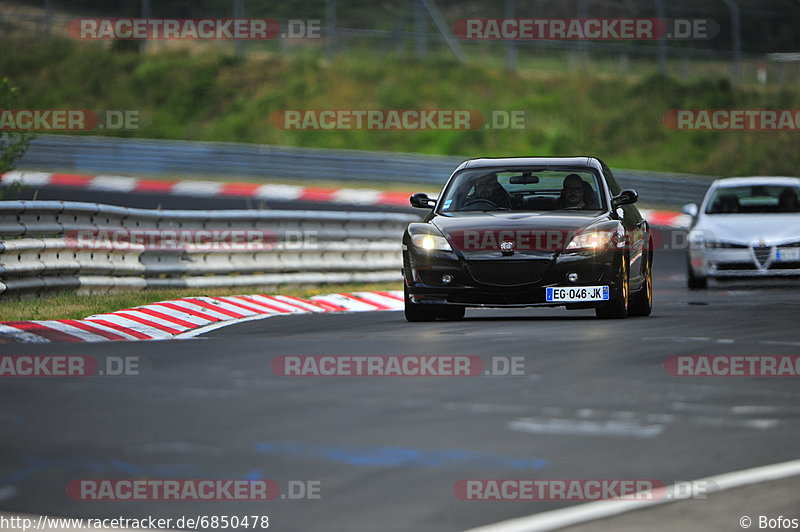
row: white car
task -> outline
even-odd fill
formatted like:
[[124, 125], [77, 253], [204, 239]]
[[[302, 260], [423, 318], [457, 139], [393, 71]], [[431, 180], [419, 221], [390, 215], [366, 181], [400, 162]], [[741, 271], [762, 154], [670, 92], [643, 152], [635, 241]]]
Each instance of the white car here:
[[687, 271], [689, 288], [697, 289], [706, 288], [709, 278], [722, 279], [800, 276], [800, 178], [778, 177], [745, 177], [720, 179], [714, 182], [708, 190], [699, 209], [696, 204], [686, 204], [682, 211], [693, 218], [688, 238], [689, 246]]

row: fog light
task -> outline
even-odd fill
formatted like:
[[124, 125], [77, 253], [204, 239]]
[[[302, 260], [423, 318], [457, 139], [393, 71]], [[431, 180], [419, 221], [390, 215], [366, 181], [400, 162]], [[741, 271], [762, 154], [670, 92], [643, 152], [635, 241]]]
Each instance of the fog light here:
[[441, 279], [444, 284], [450, 284], [453, 280], [453, 276], [450, 274], [444, 274]]
[[574, 283], [575, 282], [578, 280], [578, 274], [576, 273], [570, 273], [566, 276], [569, 281]]

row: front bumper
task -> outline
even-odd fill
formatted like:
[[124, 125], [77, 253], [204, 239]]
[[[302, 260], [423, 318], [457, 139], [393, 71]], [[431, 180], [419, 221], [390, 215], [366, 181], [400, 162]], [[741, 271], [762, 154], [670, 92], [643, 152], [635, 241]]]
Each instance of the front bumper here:
[[[713, 249], [697, 247], [689, 249], [689, 256], [690, 266], [696, 276], [720, 279], [733, 278], [782, 277], [793, 277], [800, 276], [800, 260], [793, 256], [786, 260], [786, 248], [777, 246], [755, 246], [749, 247], [726, 249]], [[796, 254], [793, 250], [792, 255]]]
[[[536, 253], [504, 257], [499, 253], [485, 253], [480, 256], [463, 257], [451, 252], [434, 251], [428, 252], [418, 250], [413, 246], [405, 246], [403, 253], [403, 273], [409, 297], [413, 303], [426, 304], [445, 304], [475, 307], [524, 307], [541, 306], [545, 307], [592, 308], [607, 304], [607, 301], [578, 302], [570, 303], [546, 301], [546, 287], [571, 287], [609, 285], [610, 299], [614, 298], [620, 284], [617, 278], [623, 251]], [[567, 275], [577, 273], [578, 279], [574, 282], [569, 281]], [[441, 279], [447, 274], [453, 279], [448, 284]]]

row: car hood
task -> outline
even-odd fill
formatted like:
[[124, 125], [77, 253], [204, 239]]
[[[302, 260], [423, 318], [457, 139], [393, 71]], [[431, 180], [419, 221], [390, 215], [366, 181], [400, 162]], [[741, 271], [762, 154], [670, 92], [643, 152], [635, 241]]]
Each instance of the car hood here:
[[800, 214], [719, 214], [704, 217], [693, 230], [693, 233], [704, 235], [704, 239], [747, 245], [763, 242], [767, 244], [779, 244], [800, 241]]
[[437, 215], [430, 220], [448, 240], [453, 248], [459, 251], [467, 258], [495, 258], [501, 256], [500, 245], [504, 240], [514, 242], [514, 254], [519, 258], [532, 255], [539, 256], [547, 256], [563, 249], [574, 234], [599, 223], [611, 221], [608, 214], [597, 211], [566, 211], [528, 212], [501, 211], [486, 213], [461, 213], [450, 216]]

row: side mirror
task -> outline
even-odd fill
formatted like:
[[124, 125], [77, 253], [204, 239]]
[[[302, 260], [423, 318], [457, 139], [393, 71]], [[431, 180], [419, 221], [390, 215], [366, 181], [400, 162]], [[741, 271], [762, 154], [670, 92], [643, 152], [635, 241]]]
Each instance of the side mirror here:
[[619, 195], [612, 198], [612, 207], [616, 208], [622, 205], [632, 204], [638, 202], [638, 193], [634, 190], [630, 189], [622, 190]]
[[688, 203], [690, 204], [685, 204], [682, 209], [682, 212], [694, 218], [697, 216], [698, 212], [698, 207], [697, 205], [693, 203]]
[[436, 204], [436, 200], [429, 198], [427, 194], [423, 193], [415, 193], [410, 198], [410, 202], [411, 206], [418, 208], [423, 208], [430, 209], [434, 208]]

